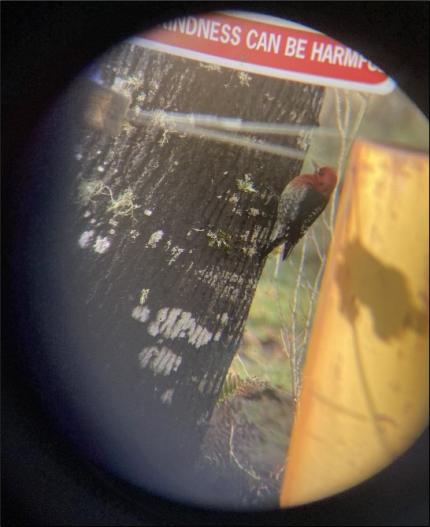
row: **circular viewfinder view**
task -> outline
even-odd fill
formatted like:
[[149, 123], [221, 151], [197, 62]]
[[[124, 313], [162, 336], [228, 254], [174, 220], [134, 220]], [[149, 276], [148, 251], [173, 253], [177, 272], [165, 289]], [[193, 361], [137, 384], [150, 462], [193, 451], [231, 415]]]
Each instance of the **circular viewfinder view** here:
[[117, 477], [154, 494], [183, 503], [224, 510], [263, 510], [300, 505], [326, 498], [361, 483], [392, 463], [414, 443], [428, 422], [428, 121], [386, 73], [358, 52], [320, 32], [286, 20], [239, 11], [225, 11], [176, 18], [122, 41], [94, 61], [71, 85], [47, 118], [52, 180], [49, 202], [35, 227], [47, 242], [42, 246], [29, 239], [28, 250], [34, 269], [25, 291], [31, 298], [45, 349], [28, 362], [47, 388], [49, 408], [64, 433], [85, 457]]

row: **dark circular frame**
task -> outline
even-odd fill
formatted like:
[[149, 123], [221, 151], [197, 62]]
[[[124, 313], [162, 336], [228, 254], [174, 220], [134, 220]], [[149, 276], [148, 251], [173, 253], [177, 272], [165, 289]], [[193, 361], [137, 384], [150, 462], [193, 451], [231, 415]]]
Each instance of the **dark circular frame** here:
[[[357, 50], [384, 69], [428, 118], [428, 2], [204, 2], [7, 2], [2, 4], [2, 116], [3, 274], [2, 317], [3, 327], [2, 350], [2, 516], [4, 525], [280, 525], [287, 523], [305, 525], [428, 525], [428, 428], [408, 451], [389, 467], [364, 483], [331, 498], [301, 507], [248, 514], [205, 510], [174, 503], [149, 494], [109, 475], [85, 459], [66, 441], [40, 403], [35, 388], [28, 381], [22, 361], [22, 344], [14, 326], [14, 311], [20, 308], [20, 301], [14, 294], [17, 276], [10, 258], [15, 241], [25, 227], [15, 214], [13, 205], [21, 192], [29, 191], [35, 183], [17, 162], [35, 127], [55, 99], [86, 65], [114, 43], [143, 27], [150, 27], [166, 19], [203, 10], [237, 7], [282, 17], [316, 28]], [[35, 340], [35, 348], [44, 344]]]

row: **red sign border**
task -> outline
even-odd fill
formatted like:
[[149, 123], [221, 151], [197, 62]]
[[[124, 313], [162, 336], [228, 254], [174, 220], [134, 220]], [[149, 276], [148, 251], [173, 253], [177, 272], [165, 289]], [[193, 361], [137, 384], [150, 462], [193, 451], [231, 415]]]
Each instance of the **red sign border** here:
[[[309, 73], [306, 73], [252, 63], [223, 57], [172, 45], [146, 38], [145, 33], [128, 39], [131, 43], [154, 50], [161, 51], [183, 57], [242, 71], [310, 84], [314, 84], [357, 91], [368, 92], [382, 95], [390, 93], [396, 86], [394, 80], [387, 76], [381, 83], [368, 83]], [[260, 23], [267, 23], [277, 26], [306, 32], [310, 34], [327, 36], [322, 33], [302, 25], [275, 17], [239, 11], [219, 11], [210, 15], [223, 15]]]

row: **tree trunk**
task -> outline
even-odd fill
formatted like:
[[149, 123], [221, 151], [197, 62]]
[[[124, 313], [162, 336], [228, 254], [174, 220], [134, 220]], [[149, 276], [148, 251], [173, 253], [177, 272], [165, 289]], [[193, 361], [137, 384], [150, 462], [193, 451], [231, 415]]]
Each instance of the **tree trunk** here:
[[[72, 307], [67, 322], [77, 340], [75, 357], [66, 356], [78, 373], [71, 395], [83, 429], [87, 432], [95, 457], [111, 466], [115, 472], [158, 491], [185, 498], [199, 495], [201, 488], [188, 489], [187, 477], [226, 374], [239, 343], [264, 261], [260, 252], [269, 237], [277, 209], [276, 196], [301, 169], [301, 161], [207, 138], [169, 131], [156, 116], [140, 128], [127, 122], [114, 137], [87, 127], [79, 129], [74, 162], [75, 192], [72, 217], [68, 219], [64, 267], [68, 269], [63, 285], [67, 305]], [[107, 54], [99, 64], [104, 85], [112, 86], [118, 76], [126, 81], [132, 99], [131, 108], [234, 117], [250, 121], [317, 125], [323, 88], [212, 66], [124, 43]], [[259, 137], [304, 151], [308, 147], [303, 137]]]

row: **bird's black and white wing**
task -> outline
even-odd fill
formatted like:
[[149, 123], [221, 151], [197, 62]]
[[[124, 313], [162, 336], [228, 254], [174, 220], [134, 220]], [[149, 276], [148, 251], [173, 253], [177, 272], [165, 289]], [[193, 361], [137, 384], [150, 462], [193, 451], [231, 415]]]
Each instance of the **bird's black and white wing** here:
[[302, 199], [298, 204], [297, 210], [291, 221], [291, 224], [287, 238], [285, 242], [282, 259], [285, 260], [289, 255], [294, 247], [322, 212], [327, 205], [327, 201], [319, 192], [315, 191], [313, 187], [308, 186], [304, 188], [304, 194], [302, 195]]
[[291, 228], [298, 220], [301, 214], [301, 205], [307, 194], [309, 189], [309, 186], [302, 186], [295, 188], [290, 188], [287, 193], [282, 194], [278, 205], [277, 218], [270, 238], [270, 242], [278, 245], [287, 239], [291, 233]]
[[276, 220], [266, 252], [267, 255], [270, 252], [277, 246], [284, 243], [283, 260], [287, 257], [300, 239], [324, 209], [327, 203], [327, 199], [310, 185], [296, 185], [298, 186], [288, 187], [286, 192], [282, 193], [278, 206], [277, 220]]

